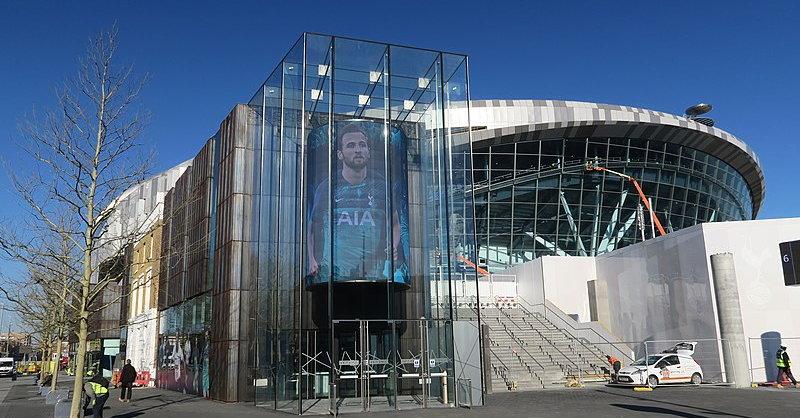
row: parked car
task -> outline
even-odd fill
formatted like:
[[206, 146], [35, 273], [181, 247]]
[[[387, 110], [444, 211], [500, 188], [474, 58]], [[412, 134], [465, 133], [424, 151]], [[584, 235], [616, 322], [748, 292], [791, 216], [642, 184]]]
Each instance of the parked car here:
[[10, 376], [13, 374], [15, 365], [14, 358], [10, 357], [2, 357], [0, 360], [0, 376]]
[[629, 366], [622, 368], [618, 375], [617, 382], [621, 384], [654, 387], [661, 384], [684, 383], [690, 383], [698, 385], [702, 382], [703, 374], [701, 367], [691, 356], [697, 343], [691, 342], [677, 344], [659, 354], [650, 355], [646, 358], [638, 359]]

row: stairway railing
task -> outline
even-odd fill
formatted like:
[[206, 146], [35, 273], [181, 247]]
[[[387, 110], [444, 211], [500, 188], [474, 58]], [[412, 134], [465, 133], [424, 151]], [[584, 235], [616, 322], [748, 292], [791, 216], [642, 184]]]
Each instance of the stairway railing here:
[[[505, 330], [511, 337], [513, 341], [519, 345], [520, 349], [524, 351], [536, 364], [539, 368], [544, 369], [544, 366], [536, 360], [534, 356], [530, 354], [518, 340], [517, 336], [514, 336], [513, 332], [509, 332], [504, 323], [503, 325]], [[518, 329], [523, 330], [513, 319], [513, 318], [501, 309], [500, 308], [500, 312], [507, 317], [509, 321], [515, 325]], [[541, 333], [538, 334], [544, 338]]]
[[[591, 327], [576, 327], [568, 321], [562, 318], [563, 312], [559, 313], [545, 303], [531, 304], [526, 300], [518, 295], [518, 306], [529, 315], [542, 318], [577, 341], [580, 341], [584, 346], [588, 343], [595, 346], [600, 345], [606, 346], [612, 351], [615, 356], [633, 361], [636, 360], [632, 354], [633, 350], [623, 342], [613, 342]], [[579, 331], [588, 332], [597, 338], [599, 342], [593, 342], [585, 337], [577, 337], [564, 327], [567, 327], [577, 333]], [[537, 307], [541, 307], [545, 313], [551, 313], [550, 317], [558, 318], [563, 327], [554, 323], [545, 315], [536, 312]], [[604, 364], [606, 359], [596, 355], [596, 356]]]

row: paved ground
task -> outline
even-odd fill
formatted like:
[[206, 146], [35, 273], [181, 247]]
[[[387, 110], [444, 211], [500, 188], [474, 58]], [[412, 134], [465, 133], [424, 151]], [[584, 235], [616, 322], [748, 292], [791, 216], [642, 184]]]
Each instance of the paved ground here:
[[[397, 412], [383, 412], [369, 414], [374, 416], [422, 418], [427, 417], [490, 417], [505, 418], [528, 417], [564, 417], [587, 418], [620, 417], [661, 417], [708, 418], [725, 417], [748, 418], [795, 416], [800, 410], [800, 389], [734, 389], [722, 387], [661, 387], [652, 392], [634, 392], [629, 388], [601, 387], [581, 389], [556, 389], [543, 391], [498, 393], [488, 396], [486, 406], [471, 409], [445, 408]], [[266, 410], [246, 404], [224, 404], [157, 389], [134, 389], [134, 402], [126, 405], [116, 399], [120, 392], [113, 389], [103, 415], [107, 418], [158, 417], [169, 418], [230, 417], [285, 417], [290, 415]], [[14, 382], [9, 379], [0, 379], [0, 418], [39, 418], [52, 417], [54, 406], [44, 404], [44, 398], [37, 394], [31, 378], [26, 377]], [[70, 383], [67, 379], [62, 387], [69, 387]], [[344, 416], [365, 416], [360, 414], [348, 414]]]

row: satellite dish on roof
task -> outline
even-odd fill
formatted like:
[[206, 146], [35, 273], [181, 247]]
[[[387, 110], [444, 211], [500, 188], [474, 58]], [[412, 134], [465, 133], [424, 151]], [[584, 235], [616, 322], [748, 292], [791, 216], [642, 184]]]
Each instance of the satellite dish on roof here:
[[685, 114], [689, 116], [695, 116], [707, 113], [712, 110], [712, 104], [701, 103], [690, 107], [685, 110]]

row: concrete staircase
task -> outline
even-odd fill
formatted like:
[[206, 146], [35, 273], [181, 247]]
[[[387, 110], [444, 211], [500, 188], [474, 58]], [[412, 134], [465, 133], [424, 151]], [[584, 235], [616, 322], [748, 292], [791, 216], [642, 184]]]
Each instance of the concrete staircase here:
[[490, 360], [493, 374], [492, 385], [494, 390], [528, 390], [555, 387], [563, 387], [570, 381], [576, 380], [587, 381], [604, 379], [605, 355], [600, 349], [587, 342], [575, 338], [557, 327], [541, 315], [516, 308], [492, 308], [481, 309], [483, 323], [489, 327]]

